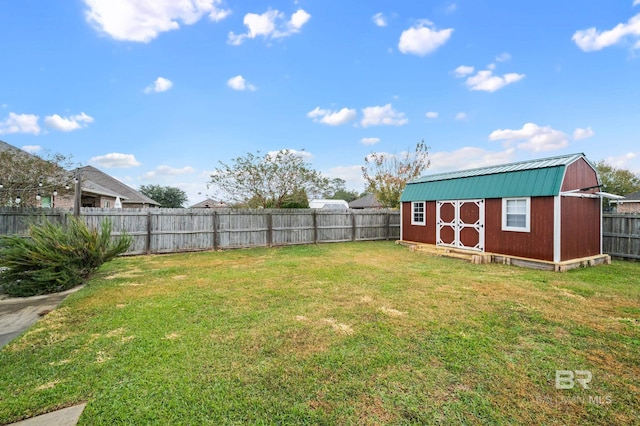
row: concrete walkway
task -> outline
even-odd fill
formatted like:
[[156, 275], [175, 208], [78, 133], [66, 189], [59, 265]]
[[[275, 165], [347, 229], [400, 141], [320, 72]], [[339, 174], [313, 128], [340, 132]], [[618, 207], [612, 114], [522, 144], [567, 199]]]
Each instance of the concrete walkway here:
[[[37, 322], [39, 318], [55, 308], [70, 294], [80, 290], [82, 286], [60, 293], [22, 298], [6, 298], [0, 299], [0, 350], [12, 340], [20, 335]], [[12, 425], [29, 426], [75, 426], [86, 405], [86, 403], [53, 412], [15, 423]]]
[[19, 298], [6, 298], [0, 299], [0, 349], [12, 340], [20, 335], [38, 321], [39, 318], [55, 308], [70, 294], [80, 290], [82, 285], [64, 292], [38, 296]]
[[70, 407], [49, 413], [8, 425], [9, 426], [72, 426], [76, 425], [87, 403], [82, 404]]

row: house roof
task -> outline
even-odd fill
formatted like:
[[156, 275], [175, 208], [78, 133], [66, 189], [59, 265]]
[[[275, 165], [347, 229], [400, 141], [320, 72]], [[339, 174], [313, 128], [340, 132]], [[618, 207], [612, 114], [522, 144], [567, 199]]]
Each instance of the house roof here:
[[375, 194], [369, 194], [365, 196], [349, 202], [349, 208], [379, 208], [384, 206], [376, 199]]
[[472, 169], [424, 176], [409, 182], [405, 188], [400, 201], [461, 199], [514, 197], [521, 196], [554, 196], [559, 194], [566, 167], [585, 155], [581, 153], [567, 155]]
[[16, 153], [24, 154], [28, 154], [27, 152], [20, 149], [0, 140], [0, 152], [9, 151]]
[[87, 179], [82, 179], [82, 193], [88, 193], [95, 194], [103, 196], [114, 197], [112, 198], [120, 197], [123, 202], [126, 198], [122, 195], [106, 188], [92, 181]]
[[212, 199], [206, 199], [202, 201], [189, 207], [190, 208], [225, 208], [229, 206], [225, 203], [221, 201], [217, 201]]
[[612, 200], [613, 203], [618, 202], [622, 203], [633, 202], [640, 202], [640, 191], [638, 191], [625, 195], [623, 200]]
[[152, 206], [159, 206], [159, 203], [141, 193], [131, 188], [123, 183], [92, 166], [86, 166], [78, 169], [82, 174], [82, 185], [84, 190], [85, 185], [95, 188], [101, 188], [112, 193], [103, 195], [119, 196], [122, 200], [123, 205], [130, 204], [146, 204]]

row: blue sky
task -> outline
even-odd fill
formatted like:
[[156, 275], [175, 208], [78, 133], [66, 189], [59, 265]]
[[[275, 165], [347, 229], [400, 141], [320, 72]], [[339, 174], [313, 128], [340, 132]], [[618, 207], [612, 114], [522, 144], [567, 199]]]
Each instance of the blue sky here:
[[96, 167], [137, 189], [142, 184], [174, 185], [186, 191], [192, 204], [216, 193], [207, 189], [208, 176], [219, 164], [250, 152], [295, 149], [327, 177], [343, 177], [351, 189], [364, 190], [360, 168], [370, 152], [400, 153], [424, 138], [430, 149], [431, 173], [579, 152], [594, 161], [603, 160], [640, 174], [640, 0], [605, 1], [493, 0], [422, 1], [336, 0], [259, 1], [215, 0], [24, 0], [0, 2], [0, 50], [5, 56], [0, 72], [0, 140], [34, 152], [48, 151], [72, 156], [76, 162]]

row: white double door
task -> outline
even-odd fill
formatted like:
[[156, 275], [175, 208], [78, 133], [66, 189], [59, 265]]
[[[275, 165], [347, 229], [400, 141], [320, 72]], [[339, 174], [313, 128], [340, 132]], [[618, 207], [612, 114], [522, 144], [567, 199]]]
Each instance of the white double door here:
[[437, 201], [436, 210], [436, 243], [440, 246], [444, 246], [484, 251], [484, 220], [485, 216], [484, 199], [476, 199], [474, 200], [459, 200]]

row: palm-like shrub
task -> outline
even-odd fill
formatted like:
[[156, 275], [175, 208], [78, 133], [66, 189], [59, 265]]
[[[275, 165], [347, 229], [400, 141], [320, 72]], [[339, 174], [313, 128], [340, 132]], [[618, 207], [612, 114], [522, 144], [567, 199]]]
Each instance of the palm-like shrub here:
[[111, 239], [111, 224], [109, 220], [102, 221], [99, 229], [90, 229], [81, 219], [71, 218], [66, 226], [45, 221], [41, 224], [30, 224], [29, 229], [29, 237], [1, 235], [0, 240], [0, 287], [6, 294], [22, 297], [63, 291], [82, 284], [104, 263], [127, 251], [132, 241], [131, 236], [123, 235], [114, 240]]

